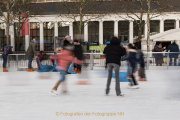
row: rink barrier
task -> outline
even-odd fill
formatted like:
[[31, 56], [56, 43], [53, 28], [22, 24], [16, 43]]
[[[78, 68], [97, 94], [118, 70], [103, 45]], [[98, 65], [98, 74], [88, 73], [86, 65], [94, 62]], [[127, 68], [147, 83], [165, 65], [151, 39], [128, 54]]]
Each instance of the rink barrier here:
[[[160, 68], [165, 69], [175, 69], [180, 68], [180, 58], [179, 56], [180, 52], [142, 52], [144, 53], [144, 57], [146, 68], [147, 69], [156, 69]], [[104, 67], [106, 62], [105, 55], [102, 53], [84, 53], [84, 62], [92, 71], [93, 69], [93, 67]], [[9, 61], [7, 63], [7, 67], [8, 67], [27, 68], [28, 64], [28, 60], [25, 54], [9, 54]], [[162, 66], [156, 66], [156, 63], [154, 55], [156, 55], [157, 54], [163, 54], [163, 58], [164, 64], [163, 62]], [[49, 57], [54, 54], [52, 53], [48, 53], [44, 56], [44, 60], [42, 62], [43, 65], [48, 64], [48, 65], [52, 65], [52, 63]], [[170, 54], [178, 54], [178, 60], [177, 58], [175, 63], [175, 58], [172, 58], [172, 63], [173, 67], [169, 65], [170, 58]], [[32, 66], [33, 68], [37, 68], [37, 65], [35, 57], [32, 62]], [[3, 64], [2, 55], [3, 54], [0, 54], [0, 66], [1, 68]], [[125, 61], [121, 61], [121, 66], [127, 66], [127, 62]], [[176, 63], [176, 65], [176, 66], [173, 65]]]

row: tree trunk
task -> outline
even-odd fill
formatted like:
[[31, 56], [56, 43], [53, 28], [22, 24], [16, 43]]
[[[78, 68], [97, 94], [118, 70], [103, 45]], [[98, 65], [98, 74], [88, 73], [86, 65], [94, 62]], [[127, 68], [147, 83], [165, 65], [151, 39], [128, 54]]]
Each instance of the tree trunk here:
[[147, 35], [147, 52], [151, 51], [150, 50], [150, 4], [151, 0], [147, 0], [148, 11], [147, 12], [147, 28], [148, 26]]
[[138, 36], [140, 39], [142, 32], [142, 27], [144, 26], [143, 22], [142, 18], [143, 20], [143, 1], [141, 0], [140, 3], [141, 6], [140, 11], [141, 12], [140, 15], [140, 20], [139, 25]]
[[21, 19], [20, 15], [22, 14], [19, 14], [18, 21], [18, 38], [17, 49], [19, 52], [20, 48], [20, 35], [21, 23]]
[[6, 41], [7, 39], [6, 44], [9, 45], [10, 44], [9, 41], [10, 40], [9, 35], [9, 24], [10, 12], [9, 13], [10, 6], [8, 2], [7, 4], [7, 14], [6, 18], [7, 16], [6, 21]]

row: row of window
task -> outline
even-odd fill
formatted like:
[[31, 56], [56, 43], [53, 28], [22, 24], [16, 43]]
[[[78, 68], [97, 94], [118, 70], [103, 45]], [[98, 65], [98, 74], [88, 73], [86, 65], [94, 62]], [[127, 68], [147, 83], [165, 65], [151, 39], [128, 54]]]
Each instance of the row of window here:
[[[45, 22], [43, 23], [44, 41], [44, 50], [47, 51], [53, 51], [53, 47], [54, 39], [53, 40], [54, 32], [54, 22]], [[99, 23], [98, 21], [88, 22], [88, 41], [92, 41], [97, 42], [99, 41]], [[129, 40], [129, 21], [119, 21], [118, 24], [118, 31], [119, 39], [123, 42], [128, 42]], [[103, 24], [103, 43], [105, 43], [111, 39], [114, 35], [114, 21], [104, 21]], [[22, 31], [20, 31], [20, 36], [18, 39], [18, 24], [16, 23], [14, 24], [15, 44], [15, 50], [18, 51], [25, 51], [25, 38], [26, 37], [22, 36]], [[40, 23], [36, 22], [32, 23], [30, 23], [30, 40], [33, 40], [31, 39], [36, 38], [38, 40], [40, 40]], [[69, 23], [67, 22], [58, 22], [58, 36], [62, 36], [61, 37], [69, 34]], [[3, 51], [4, 46], [6, 46], [5, 26], [5, 24], [4, 23], [0, 23], [0, 51]], [[150, 30], [152, 35], [156, 34], [160, 32], [160, 21], [156, 20], [154, 20], [150, 22], [151, 26]], [[174, 29], [175, 27], [175, 21], [173, 20], [167, 20], [165, 21], [164, 22], [164, 30], [166, 31], [170, 29]], [[78, 26], [77, 22], [74, 22], [73, 25], [73, 35], [75, 39], [76, 37], [76, 35], [79, 34]], [[134, 22], [134, 31], [134, 37], [139, 35], [138, 34], [139, 24], [136, 22]], [[142, 32], [142, 36], [144, 36], [144, 28], [143, 26]], [[80, 34], [84, 34], [84, 29], [82, 29]], [[39, 50], [39, 44], [37, 44], [37, 48], [35, 49]], [[81, 24], [84, 25], [84, 23]]]

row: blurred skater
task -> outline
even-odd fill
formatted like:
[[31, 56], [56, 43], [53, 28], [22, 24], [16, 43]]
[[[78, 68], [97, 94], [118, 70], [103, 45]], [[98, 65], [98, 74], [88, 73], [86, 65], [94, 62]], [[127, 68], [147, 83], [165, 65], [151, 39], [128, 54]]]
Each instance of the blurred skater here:
[[136, 72], [137, 62], [138, 62], [137, 55], [137, 50], [136, 52], [135, 48], [132, 44], [128, 44], [127, 49], [128, 53], [123, 59], [123, 60], [127, 60], [129, 63], [130, 68], [128, 69], [130, 69], [130, 73], [129, 73], [131, 76], [132, 81], [130, 81], [130, 84], [131, 88], [137, 88], [138, 89], [139, 88], [138, 83], [136, 80], [135, 76], [134, 78], [134, 73]]
[[[63, 50], [64, 48], [64, 47], [68, 46], [72, 46], [71, 41], [71, 36], [67, 35], [66, 34], [65, 39], [63, 45]], [[68, 70], [71, 64], [70, 62], [66, 70], [67, 75], [68, 74], [71, 74]]]
[[36, 39], [33, 39], [30, 43], [26, 53], [26, 55], [28, 58], [29, 62], [28, 63], [28, 67], [27, 71], [29, 72], [33, 72], [34, 70], [32, 67], [32, 61], [35, 55], [35, 58], [37, 58], [36, 49], [35, 50], [36, 43]]
[[108, 76], [106, 90], [106, 95], [110, 94], [109, 93], [111, 80], [112, 79], [113, 67], [115, 71], [116, 86], [115, 88], [116, 90], [116, 95], [119, 96], [123, 96], [125, 95], [121, 93], [120, 86], [120, 82], [119, 73], [120, 63], [121, 57], [125, 55], [126, 53], [125, 49], [124, 48], [120, 46], [120, 43], [118, 39], [116, 38], [118, 37], [113, 37], [111, 40], [109, 45], [105, 47], [104, 52], [103, 52], [106, 56], [106, 61], [108, 69]]
[[6, 46], [2, 54], [3, 62], [3, 72], [8, 72], [7, 68], [6, 70], [6, 66], [8, 59], [8, 54], [12, 54], [12, 48], [14, 48], [10, 45], [9, 45], [7, 46]]
[[[74, 54], [77, 59], [81, 61], [83, 60], [83, 51], [82, 47], [78, 41], [79, 40], [74, 40], [74, 48], [75, 46], [74, 50]], [[77, 73], [81, 73], [81, 65], [75, 64], [74, 65], [74, 70], [73, 71]]]
[[[105, 70], [108, 70], [107, 63], [106, 61], [105, 66]], [[110, 43], [110, 41], [107, 41], [106, 44], [107, 47]]]
[[[61, 82], [64, 82], [66, 80], [65, 77], [66, 72], [68, 65], [72, 62], [79, 64], [82, 64], [82, 62], [77, 59], [78, 58], [73, 57], [73, 50], [74, 50], [73, 46], [65, 46], [61, 52], [61, 54], [57, 54], [50, 56], [50, 59], [57, 59], [57, 69], [60, 71], [61, 77], [56, 83], [54, 87], [52, 88], [51, 93], [55, 94], [53, 95], [58, 95], [57, 90], [57, 89]], [[63, 92], [63, 93], [67, 93], [67, 89], [65, 88]]]
[[139, 71], [139, 75], [140, 77], [139, 81], [148, 81], [146, 79], [145, 68], [144, 55], [141, 51], [139, 52], [138, 53], [138, 58], [139, 56], [138, 60], [140, 61], [138, 61], [140, 65]]

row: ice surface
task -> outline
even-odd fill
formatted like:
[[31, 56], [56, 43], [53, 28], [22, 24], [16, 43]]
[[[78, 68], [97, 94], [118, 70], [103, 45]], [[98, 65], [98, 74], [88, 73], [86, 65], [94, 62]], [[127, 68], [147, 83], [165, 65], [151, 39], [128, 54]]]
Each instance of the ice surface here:
[[[109, 96], [105, 96], [105, 90], [106, 82], [107, 78], [100, 72], [104, 70], [100, 70], [96, 69], [88, 72], [88, 78], [91, 84], [89, 85], [76, 85], [75, 83], [79, 80], [80, 76], [76, 75], [67, 75], [67, 85], [69, 93], [65, 95], [61, 94], [62, 86], [61, 84], [57, 92], [61, 93], [57, 96], [53, 96], [49, 93], [57, 80], [59, 79], [59, 73], [46, 73], [42, 75], [50, 76], [50, 79], [39, 79], [40, 74], [36, 72], [31, 73], [23, 72], [12, 72], [6, 73], [0, 72], [0, 120], [88, 120], [155, 120], [176, 120], [180, 119], [180, 113], [179, 115], [180, 107], [180, 70], [152, 70], [146, 71], [148, 80], [148, 82], [139, 82], [140, 86], [140, 90], [136, 90], [128, 89], [128, 83], [124, 82], [120, 83], [121, 87], [121, 91], [125, 94], [125, 97], [116, 97], [115, 92], [115, 83], [113, 79], [112, 80], [111, 88]], [[57, 116], [55, 112], [80, 113], [92, 113], [88, 116], [67, 116], [61, 115]], [[93, 114], [93, 112], [108, 113], [113, 113], [124, 112], [124, 116], [117, 115], [113, 117], [109, 116], [97, 116]], [[82, 78], [85, 79], [84, 75]]]

